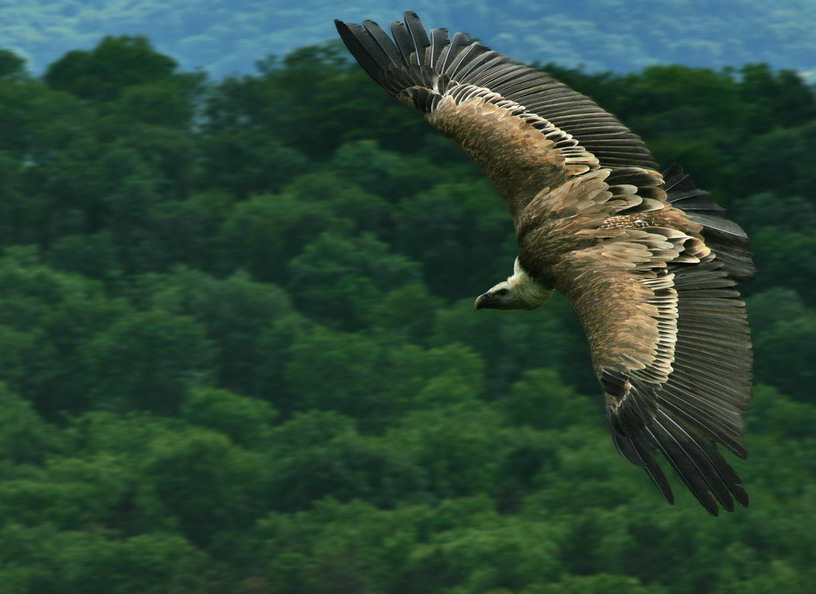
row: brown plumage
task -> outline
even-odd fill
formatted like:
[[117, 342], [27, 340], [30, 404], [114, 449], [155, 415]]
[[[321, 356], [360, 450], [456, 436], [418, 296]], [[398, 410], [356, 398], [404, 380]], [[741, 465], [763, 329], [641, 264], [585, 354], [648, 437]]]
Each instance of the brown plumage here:
[[415, 14], [407, 11], [404, 23], [393, 22], [390, 37], [370, 20], [360, 25], [335, 21], [341, 37], [361, 66], [388, 92], [422, 112], [429, 123], [463, 147], [495, 185], [507, 203], [515, 225], [519, 249], [514, 274], [477, 299], [477, 308], [532, 309], [544, 302], [554, 288], [568, 297], [587, 333], [594, 367], [605, 393], [607, 414], [615, 446], [626, 460], [644, 468], [665, 498], [673, 504], [673, 493], [654, 455], [658, 449], [698, 500], [712, 514], [749, 503], [738, 476], [716, 448], [717, 443], [744, 459], [741, 415], [750, 401], [752, 352], [744, 307], [734, 283], [751, 277], [754, 271], [746, 233], [675, 165], [661, 175], [642, 140], [588, 98], [572, 90], [545, 73], [514, 62], [459, 32], [450, 39], [443, 28], [427, 32]]

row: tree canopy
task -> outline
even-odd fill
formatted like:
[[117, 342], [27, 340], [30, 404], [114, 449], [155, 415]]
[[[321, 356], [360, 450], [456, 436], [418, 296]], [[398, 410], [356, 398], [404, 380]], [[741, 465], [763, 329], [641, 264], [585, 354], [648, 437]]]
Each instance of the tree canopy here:
[[547, 68], [579, 91], [590, 94], [643, 136], [664, 166], [678, 161], [750, 232], [760, 272], [746, 289], [756, 348], [756, 395], [746, 420], [750, 459], [736, 464], [751, 495], [751, 507], [713, 520], [685, 493], [669, 508], [643, 475], [618, 457], [609, 438], [585, 339], [566, 300], [557, 296], [535, 313], [473, 312], [473, 297], [511, 272], [515, 248], [512, 225], [497, 196], [462, 154], [371, 83], [330, 44], [259, 62], [258, 72], [212, 80], [184, 70], [142, 38], [109, 36], [94, 48], [67, 53], [38, 78], [11, 52], [0, 52], [0, 461], [0, 591], [26, 593], [351, 593], [630, 594], [812, 592], [815, 583], [816, 405], [813, 394], [816, 323], [815, 168], [808, 156], [816, 152], [816, 94], [796, 73], [755, 63], [727, 70], [655, 65], [631, 74], [592, 73], [550, 64]]

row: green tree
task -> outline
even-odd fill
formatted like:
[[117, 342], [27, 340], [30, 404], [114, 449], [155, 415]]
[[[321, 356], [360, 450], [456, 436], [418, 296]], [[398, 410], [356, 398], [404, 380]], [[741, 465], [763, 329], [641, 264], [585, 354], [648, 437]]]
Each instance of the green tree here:
[[315, 409], [332, 410], [376, 424], [393, 413], [394, 404], [380, 397], [384, 379], [378, 372], [383, 362], [383, 350], [377, 342], [360, 334], [338, 333], [320, 327], [297, 336], [291, 346], [291, 358], [285, 369], [287, 393], [298, 396], [287, 408], [296, 407], [301, 410]]
[[597, 575], [585, 576], [568, 576], [556, 583], [530, 587], [523, 590], [521, 594], [604, 594], [610, 592], [614, 592], [622, 594], [663, 594], [668, 591], [664, 587], [657, 585], [644, 585], [635, 578], [619, 575], [603, 573]]
[[328, 497], [341, 501], [364, 500], [381, 507], [392, 507], [402, 500], [425, 497], [425, 474], [408, 452], [395, 448], [384, 447], [377, 438], [360, 435], [351, 420], [333, 413], [310, 411], [296, 416], [275, 429], [268, 449], [271, 480], [270, 494], [272, 509], [284, 511], [307, 509], [316, 501]]
[[5, 81], [17, 81], [26, 76], [26, 60], [9, 50], [0, 50], [0, 80]]
[[813, 91], [796, 71], [790, 70], [773, 71], [768, 64], [751, 63], [744, 66], [738, 71], [741, 76], [741, 92], [746, 102], [750, 103], [752, 110], [752, 120], [758, 129], [770, 129], [776, 126], [788, 127], [803, 124], [816, 117], [816, 98]]
[[423, 266], [423, 275], [431, 293], [450, 299], [471, 295], [476, 296], [512, 273], [514, 255], [512, 243], [512, 224], [504, 206], [493, 190], [484, 181], [478, 182], [440, 184], [410, 199], [401, 202], [395, 215], [396, 228], [393, 242], [399, 251]]
[[430, 542], [417, 548], [410, 561], [409, 568], [410, 583], [414, 584], [409, 592], [434, 591], [466, 592], [493, 591], [518, 591], [532, 582], [549, 582], [559, 577], [560, 569], [557, 554], [560, 529], [546, 522], [529, 522], [515, 518], [500, 522], [495, 521], [476, 526], [458, 526], [439, 535]]
[[417, 464], [426, 471], [430, 490], [435, 496], [441, 498], [474, 495], [494, 492], [498, 487], [499, 471], [510, 446], [507, 434], [497, 416], [484, 409], [466, 410], [454, 409], [441, 414], [437, 411], [418, 411], [403, 419], [399, 425], [388, 432], [387, 439], [390, 446], [400, 451], [409, 451]]
[[190, 318], [157, 311], [134, 312], [123, 317], [88, 342], [84, 354], [85, 372], [91, 380], [91, 398], [101, 406], [115, 410], [148, 410], [164, 414], [176, 414], [186, 396], [189, 388], [205, 379], [210, 371], [213, 358], [213, 345], [206, 337], [203, 328]]
[[281, 193], [294, 200], [311, 203], [330, 210], [339, 219], [347, 219], [353, 221], [356, 230], [370, 232], [380, 238], [387, 238], [392, 227], [390, 217], [390, 206], [383, 197], [390, 198], [388, 194], [380, 190], [376, 195], [360, 188], [356, 175], [344, 179], [325, 170], [332, 168], [326, 167], [321, 172], [300, 176], [287, 185]]
[[415, 283], [401, 286], [389, 291], [375, 307], [370, 316], [371, 322], [380, 332], [394, 340], [401, 340], [416, 343], [425, 343], [433, 331], [434, 320], [443, 303], [441, 299], [429, 294], [427, 287], [423, 284]]
[[193, 542], [200, 545], [207, 543], [221, 532], [238, 531], [248, 528], [265, 509], [270, 476], [266, 460], [259, 454], [247, 451], [231, 443], [225, 435], [200, 428], [194, 428], [153, 441], [145, 452], [143, 476], [167, 514], [176, 519], [183, 534]]
[[170, 534], [138, 535], [124, 539], [112, 539], [104, 532], [59, 531], [47, 526], [29, 529], [11, 523], [0, 532], [0, 542], [5, 550], [15, 550], [14, 565], [0, 574], [0, 579], [10, 574], [14, 576], [18, 592], [39, 592], [45, 594], [57, 594], [66, 590], [87, 592], [91, 594], [135, 594], [139, 592], [158, 594], [170, 590], [182, 591], [206, 587], [210, 560], [182, 537]]
[[387, 384], [383, 397], [394, 404], [403, 412], [415, 409], [438, 408], [472, 408], [477, 402], [482, 393], [484, 382], [484, 362], [475, 352], [461, 344], [449, 344], [425, 350], [413, 345], [399, 346], [390, 350], [387, 363], [383, 367], [382, 372], [385, 376]]
[[261, 400], [239, 396], [224, 390], [209, 388], [193, 390], [181, 410], [182, 416], [189, 423], [214, 430], [226, 435], [237, 444], [250, 450], [265, 447], [272, 434], [272, 426], [277, 414], [269, 404]]
[[84, 351], [89, 341], [130, 309], [127, 305], [104, 295], [98, 283], [78, 275], [61, 273], [39, 263], [36, 251], [26, 248], [8, 249], [0, 264], [0, 281], [3, 297], [0, 301], [0, 339], [6, 343], [3, 354], [5, 364], [0, 371], [0, 378], [8, 383], [9, 387], [31, 402], [39, 413], [50, 419], [58, 418], [62, 412], [83, 410], [90, 405], [89, 377], [84, 374]]
[[757, 361], [755, 367], [758, 380], [778, 386], [783, 392], [804, 401], [813, 403], [812, 391], [808, 386], [813, 380], [816, 372], [809, 363], [816, 354], [816, 312], [808, 311], [807, 315], [797, 318], [780, 321], [756, 338]]
[[576, 424], [592, 426], [597, 425], [601, 415], [601, 405], [596, 405], [589, 399], [579, 395], [569, 386], [563, 385], [556, 371], [549, 369], [535, 369], [526, 371], [520, 380], [513, 385], [509, 396], [497, 401], [496, 404], [512, 423], [519, 425], [525, 425], [539, 429], [557, 429]]
[[142, 303], [172, 313], [192, 317], [204, 330], [214, 349], [215, 377], [220, 385], [242, 394], [282, 400], [282, 377], [284, 364], [289, 358], [289, 347], [296, 333], [310, 324], [294, 310], [287, 294], [273, 285], [252, 281], [246, 274], [238, 273], [226, 279], [219, 279], [194, 270], [178, 269], [170, 274], [143, 275], [140, 279], [141, 286], [131, 294]]
[[32, 408], [30, 403], [13, 393], [4, 385], [0, 384], [0, 454], [3, 460], [19, 463], [33, 463], [41, 461], [50, 453], [61, 448], [61, 437], [53, 427], [45, 423]]
[[753, 337], [757, 337], [769, 330], [778, 322], [804, 317], [808, 311], [799, 295], [793, 290], [780, 287], [776, 287], [753, 295], [746, 300]]
[[599, 388], [591, 366], [585, 335], [568, 302], [560, 294], [555, 294], [548, 302], [534, 312], [515, 312], [473, 311], [473, 299], [463, 300], [448, 308], [438, 311], [432, 339], [433, 344], [460, 342], [476, 350], [484, 358], [488, 371], [488, 393], [494, 396], [504, 393], [525, 369], [544, 367], [557, 368], [566, 382], [586, 394], [596, 394]]
[[154, 51], [148, 39], [142, 36], [107, 36], [91, 51], [73, 50], [49, 66], [43, 78], [54, 89], [63, 90], [87, 99], [107, 101], [118, 97], [127, 87], [170, 78], [175, 72], [177, 65], [174, 59]]
[[287, 278], [287, 263], [307, 245], [327, 230], [344, 231], [352, 228], [352, 223], [346, 219], [339, 219], [319, 203], [307, 202], [284, 195], [259, 195], [236, 206], [224, 222], [219, 235], [221, 246], [218, 256], [221, 262], [220, 268], [230, 271], [240, 267], [246, 268], [256, 278], [262, 281], [280, 282]]
[[762, 191], [769, 191], [781, 196], [810, 196], [816, 180], [816, 172], [810, 167], [798, 167], [795, 162], [801, 155], [811, 153], [816, 148], [816, 121], [811, 120], [796, 126], [770, 128], [742, 146], [738, 158], [740, 167], [736, 181], [738, 189], [747, 194]]
[[339, 322], [346, 328], [359, 327], [371, 319], [371, 314], [390, 289], [417, 281], [419, 277], [418, 265], [404, 257], [390, 253], [387, 245], [367, 233], [358, 237], [346, 237], [324, 232], [315, 241], [304, 248], [303, 253], [289, 262], [290, 281], [296, 304], [304, 312], [322, 322]]
[[194, 106], [190, 98], [180, 89], [179, 85], [164, 81], [152, 82], [145, 84], [128, 86], [123, 89], [114, 104], [114, 111], [127, 122], [138, 122], [159, 127], [176, 128], [183, 129], [189, 127], [194, 114]]
[[295, 148], [283, 144], [276, 136], [264, 131], [227, 128], [211, 132], [202, 138], [199, 145], [203, 153], [207, 188], [223, 190], [240, 198], [245, 198], [255, 194], [265, 194], [278, 191], [287, 182], [296, 176], [308, 172], [310, 164], [308, 159]]

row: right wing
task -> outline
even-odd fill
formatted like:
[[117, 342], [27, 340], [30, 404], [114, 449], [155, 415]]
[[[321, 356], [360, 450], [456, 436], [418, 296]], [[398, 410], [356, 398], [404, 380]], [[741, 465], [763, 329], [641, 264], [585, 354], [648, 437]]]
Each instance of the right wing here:
[[750, 401], [752, 352], [744, 304], [720, 261], [697, 239], [670, 228], [627, 229], [621, 236], [574, 253], [561, 264], [562, 289], [570, 299], [586, 331], [596, 372], [605, 391], [607, 414], [615, 445], [625, 459], [643, 468], [667, 500], [673, 504], [673, 493], [654, 455], [659, 450], [700, 503], [713, 515], [718, 514], [718, 503], [731, 512], [735, 501], [747, 506], [748, 498], [740, 479], [715, 446], [719, 443], [739, 457], [745, 458], [741, 415]]

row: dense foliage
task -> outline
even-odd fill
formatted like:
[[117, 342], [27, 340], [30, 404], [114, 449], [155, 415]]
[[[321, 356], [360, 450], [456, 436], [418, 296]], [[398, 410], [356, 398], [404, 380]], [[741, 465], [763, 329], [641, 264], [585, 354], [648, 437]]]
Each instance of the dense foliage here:
[[816, 354], [816, 170], [816, 98], [794, 73], [751, 64], [733, 72], [658, 66], [630, 75], [591, 74], [549, 66], [565, 81], [595, 97], [647, 138], [661, 162], [680, 161], [752, 233], [760, 275], [746, 286], [757, 352], [755, 401], [748, 415], [749, 461], [736, 463], [752, 496], [751, 508], [712, 519], [679, 487], [676, 507], [666, 506], [643, 472], [619, 459], [608, 437], [583, 335], [563, 298], [531, 313], [473, 312], [473, 297], [510, 272], [514, 251], [511, 224], [494, 192], [459, 152], [342, 58], [334, 46], [306, 48], [260, 64], [259, 73], [212, 82], [183, 71], [140, 38], [109, 38], [91, 51], [67, 53], [40, 78], [28, 77], [14, 54], [0, 52], [0, 451], [0, 591], [10, 593], [364, 593], [621, 594], [813, 592], [816, 579], [814, 358]]
[[358, 22], [370, 18], [386, 25], [407, 10], [417, 11], [431, 28], [443, 26], [479, 35], [482, 40], [517, 59], [531, 60], [550, 56], [569, 66], [585, 65], [593, 70], [631, 71], [658, 63], [681, 63], [714, 68], [754, 61], [766, 62], [779, 67], [794, 68], [814, 76], [813, 48], [816, 44], [816, 3], [806, 0], [719, 0], [715, 2], [696, 0], [550, 0], [541, 3], [518, 0], [416, 0], [406, 1], [360, 0], [348, 4], [331, 0], [305, 0], [295, 3], [278, 0], [140, 0], [136, 2], [100, 0], [20, 0], [5, 3], [0, 28], [3, 44], [31, 56], [38, 70], [71, 48], [90, 48], [106, 34], [148, 34], [160, 49], [178, 58], [188, 68], [201, 67], [212, 73], [248, 72], [257, 58], [270, 52], [282, 55], [296, 48], [335, 37], [333, 18]]

